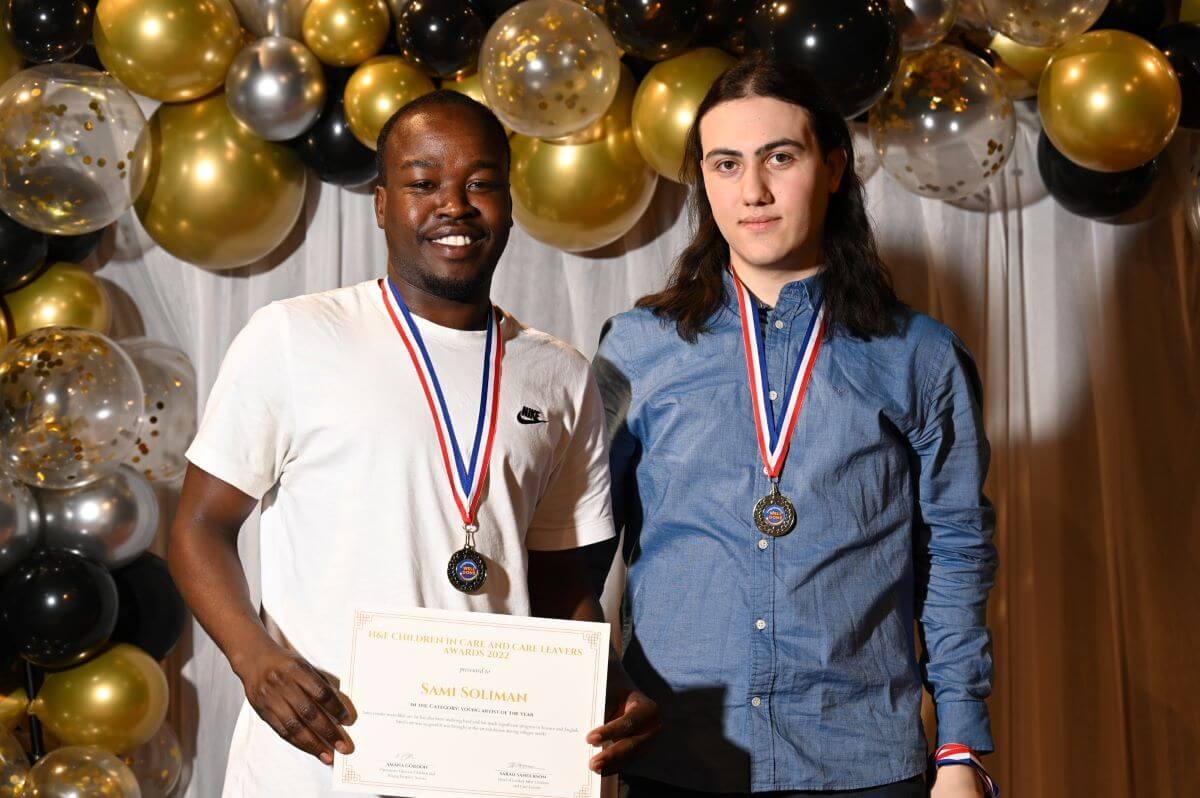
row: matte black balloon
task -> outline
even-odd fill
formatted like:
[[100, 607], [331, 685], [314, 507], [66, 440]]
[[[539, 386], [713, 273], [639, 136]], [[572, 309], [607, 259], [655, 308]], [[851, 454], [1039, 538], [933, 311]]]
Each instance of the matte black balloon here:
[[1092, 27], [1093, 30], [1114, 29], [1126, 31], [1147, 39], [1163, 24], [1167, 17], [1167, 0], [1109, 0], [1102, 15]]
[[114, 642], [130, 643], [140, 648], [156, 660], [164, 659], [178, 642], [188, 617], [185, 603], [176, 586], [163, 559], [151, 553], [145, 553], [132, 563], [112, 572], [119, 596], [119, 606], [117, 624], [112, 636]]
[[42, 63], [62, 60], [74, 56], [87, 42], [92, 28], [93, 6], [84, 0], [12, 0], [9, 10], [8, 24], [16, 47], [27, 60]]
[[642, 0], [606, 0], [604, 9], [607, 24], [617, 42], [626, 52], [641, 58], [657, 61], [679, 54], [690, 45], [698, 33], [701, 16], [698, 4], [691, 0], [658, 0], [649, 3]]
[[433, 76], [449, 78], [475, 67], [482, 42], [488, 28], [488, 19], [468, 0], [423, 0], [407, 4], [397, 17], [396, 34], [398, 43], [404, 56]]
[[1180, 120], [1180, 125], [1187, 128], [1200, 128], [1200, 24], [1192, 23], [1178, 23], [1161, 29], [1150, 38], [1151, 42], [1165, 54], [1173, 66], [1180, 83], [1182, 94], [1182, 106]]
[[895, 76], [900, 56], [900, 35], [888, 0], [791, 0], [784, 2], [758, 0], [747, 17], [746, 48], [751, 52], [762, 51], [804, 67], [825, 84], [847, 118], [854, 117], [871, 107], [885, 91]]
[[1083, 168], [1068, 159], [1054, 148], [1046, 134], [1042, 131], [1038, 146], [1038, 167], [1044, 184], [1058, 203], [1074, 214], [1094, 219], [1109, 219], [1135, 208], [1149, 193], [1159, 172], [1159, 157], [1135, 169], [1116, 173], [1097, 172]]
[[374, 179], [377, 172], [375, 153], [360, 143], [348, 126], [343, 107], [343, 96], [345, 85], [353, 69], [325, 69], [326, 99], [324, 108], [314, 124], [303, 134], [290, 142], [304, 163], [313, 169], [323, 182], [346, 186], [360, 185]]
[[63, 261], [78, 264], [94, 252], [104, 235], [106, 227], [92, 232], [74, 236], [49, 236], [47, 260], [51, 262]]
[[48, 237], [44, 234], [25, 227], [1, 212], [0, 215], [0, 293], [16, 290], [34, 279], [40, 271], [46, 260], [48, 247]]
[[101, 564], [68, 552], [44, 550], [34, 554], [5, 579], [0, 599], [0, 611], [10, 639], [19, 654], [29, 662], [44, 668], [67, 668], [82, 663], [99, 651], [110, 639], [117, 620], [118, 596], [116, 586], [110, 574]]

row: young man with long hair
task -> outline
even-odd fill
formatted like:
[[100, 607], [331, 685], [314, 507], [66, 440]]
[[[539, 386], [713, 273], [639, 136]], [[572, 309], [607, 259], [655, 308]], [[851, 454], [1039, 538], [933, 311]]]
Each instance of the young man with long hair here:
[[981, 421], [981, 386], [970, 354], [951, 330], [899, 302], [874, 242], [846, 123], [813, 77], [767, 58], [741, 61], [717, 80], [702, 103], [688, 141], [684, 178], [691, 184], [694, 233], [666, 288], [606, 324], [595, 365], [608, 415], [614, 506], [629, 575], [624, 601], [625, 667], [633, 679], [659, 704], [664, 732], [625, 773], [629, 796], [680, 796], [712, 793], [796, 796], [828, 792], [877, 798], [926, 795], [928, 759], [921, 718], [922, 683], [933, 692], [938, 718], [938, 764], [966, 764], [934, 769], [934, 798], [976, 798], [994, 790], [976, 755], [993, 749], [986, 705], [993, 675], [985, 605], [996, 567], [993, 510], [982, 492], [990, 452]]

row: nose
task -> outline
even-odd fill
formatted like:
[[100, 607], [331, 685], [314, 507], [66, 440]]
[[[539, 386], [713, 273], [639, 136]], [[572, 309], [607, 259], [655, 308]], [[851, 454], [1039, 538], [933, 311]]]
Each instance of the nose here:
[[445, 185], [438, 198], [437, 217], [445, 219], [460, 219], [478, 215], [478, 210], [471, 203], [465, 186], [453, 185]]
[[759, 164], [751, 162], [744, 171], [740, 183], [743, 205], [758, 206], [772, 204], [773, 198], [764, 171]]

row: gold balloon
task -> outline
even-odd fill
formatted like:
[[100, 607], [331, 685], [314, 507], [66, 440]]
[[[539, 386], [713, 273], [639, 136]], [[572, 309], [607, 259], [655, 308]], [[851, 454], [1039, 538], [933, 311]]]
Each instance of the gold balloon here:
[[8, 318], [8, 313], [6, 304], [0, 299], [0, 347], [9, 341], [12, 337], [9, 327]]
[[235, 11], [228, 0], [100, 0], [96, 7], [93, 28], [94, 45], [102, 63], [109, 72], [132, 91], [165, 102], [188, 101], [211, 93], [223, 84], [228, 67], [240, 48], [242, 33]]
[[11, 732], [26, 718], [29, 702], [25, 689], [21, 686], [14, 689], [10, 687], [0, 695], [0, 729], [4, 732]]
[[232, 116], [222, 93], [190, 104], [160, 106], [148, 123], [153, 149], [150, 176], [134, 207], [149, 235], [168, 252], [183, 260], [212, 269], [234, 268], [261, 259], [277, 247], [294, 227], [305, 202], [305, 171], [296, 154], [288, 147], [258, 138]]
[[91, 747], [70, 746], [51, 751], [30, 770], [21, 798], [142, 798], [136, 777], [126, 765], [110, 753]]
[[1147, 41], [1123, 31], [1103, 30], [1081, 35], [1054, 52], [1040, 81], [1038, 105], [1044, 128], [1052, 144], [1068, 159], [1092, 171], [1119, 172], [1134, 169], [1160, 154], [1176, 130], [1183, 102], [1178, 78], [1166, 56]]
[[398, 56], [382, 56], [369, 60], [358, 67], [347, 82], [343, 99], [344, 110], [350, 130], [363, 145], [375, 151], [379, 133], [386, 122], [397, 110], [412, 100], [434, 90], [433, 83], [425, 73]]
[[987, 49], [993, 57], [993, 68], [1008, 92], [1015, 99], [1026, 99], [1034, 96], [1045, 68], [1054, 51], [1054, 47], [1032, 47], [1018, 43], [1001, 34], [995, 34], [987, 45]]
[[684, 160], [686, 136], [701, 102], [715, 80], [736, 61], [733, 57], [715, 47], [701, 47], [657, 64], [646, 75], [638, 89], [633, 106], [633, 132], [638, 149], [647, 162], [661, 175], [680, 183], [679, 173]]
[[384, 0], [311, 0], [303, 16], [303, 41], [322, 62], [336, 66], [353, 66], [363, 62], [377, 53], [385, 42], [389, 31], [390, 15]]
[[30, 764], [21, 745], [8, 730], [0, 734], [0, 798], [16, 798], [24, 794], [23, 790], [30, 771]]
[[0, 84], [23, 68], [23, 58], [17, 50], [11, 33], [8, 29], [7, 20], [8, 2], [2, 2], [0, 6]]
[[[441, 88], [457, 92], [468, 96], [480, 103], [490, 108], [482, 87], [481, 76], [476, 72], [469, 75], [441, 81]], [[514, 131], [506, 125], [503, 126], [510, 137], [513, 135]]]
[[92, 273], [76, 264], [58, 262], [53, 264], [32, 282], [18, 290], [5, 295], [4, 300], [12, 319], [12, 338], [44, 327], [55, 326], [81, 327], [103, 333], [108, 333], [112, 318], [110, 301], [107, 292]]
[[116, 754], [128, 752], [150, 741], [161, 728], [168, 708], [168, 684], [162, 669], [149, 655], [132, 645], [117, 644], [95, 658], [76, 668], [48, 674], [44, 684], [31, 706], [31, 710], [64, 744], [94, 746]]
[[1180, 22], [1200, 22], [1200, 0], [1182, 0], [1179, 18]]
[[534, 239], [569, 252], [594, 250], [621, 237], [638, 221], [652, 200], [658, 176], [643, 160], [634, 141], [631, 120], [635, 81], [628, 68], [623, 66], [616, 96], [607, 113], [592, 126], [563, 140], [549, 141], [516, 134], [512, 139], [511, 186], [514, 218]]

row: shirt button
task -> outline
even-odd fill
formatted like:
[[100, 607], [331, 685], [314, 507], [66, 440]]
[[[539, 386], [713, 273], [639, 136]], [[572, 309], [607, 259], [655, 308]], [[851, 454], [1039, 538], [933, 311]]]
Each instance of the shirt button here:
[[761, 550], [766, 550], [769, 545], [768, 541], [765, 539], [760, 539], [758, 542], [758, 548]]
[[751, 700], [751, 704], [755, 707], [759, 707], [762, 702], [760, 697], [755, 696]]
[[759, 630], [765, 630], [767, 623], [762, 619], [758, 619], [755, 623], [756, 628]]
[[772, 390], [769, 393], [769, 397], [772, 401], [777, 400], [778, 396], [776, 391]]
[[776, 320], [774, 326], [778, 329], [783, 329], [785, 325], [785, 323], [781, 320]]

